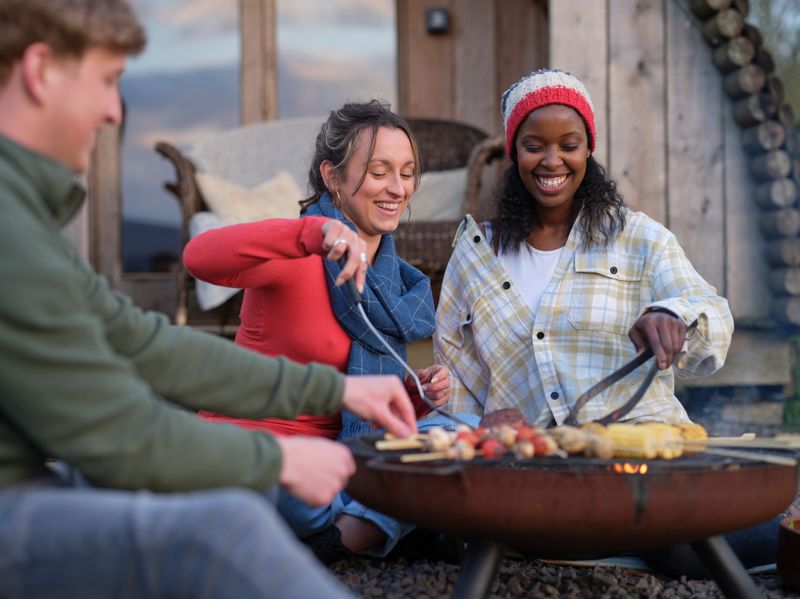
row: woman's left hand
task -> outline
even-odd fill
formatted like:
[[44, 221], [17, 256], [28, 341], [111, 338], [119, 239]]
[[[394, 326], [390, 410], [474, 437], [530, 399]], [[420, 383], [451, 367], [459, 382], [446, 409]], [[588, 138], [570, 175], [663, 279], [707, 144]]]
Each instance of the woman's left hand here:
[[657, 361], [659, 369], [664, 369], [672, 365], [683, 347], [686, 333], [686, 327], [683, 320], [670, 312], [659, 310], [652, 310], [639, 317], [629, 331], [629, 337], [639, 353], [651, 347]]
[[[434, 364], [428, 367], [418, 370], [416, 373], [420, 380], [425, 396], [439, 406], [447, 402], [450, 396], [450, 379], [449, 370], [445, 366], [438, 364]], [[415, 390], [416, 386], [408, 376], [406, 384], [409, 389]]]

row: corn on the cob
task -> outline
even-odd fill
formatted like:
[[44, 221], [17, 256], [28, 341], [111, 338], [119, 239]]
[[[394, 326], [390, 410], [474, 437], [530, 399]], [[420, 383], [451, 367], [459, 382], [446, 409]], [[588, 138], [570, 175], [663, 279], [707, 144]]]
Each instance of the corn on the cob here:
[[655, 438], [655, 445], [658, 457], [667, 460], [676, 458], [683, 454], [683, 442], [680, 431], [677, 427], [667, 424], [656, 422], [637, 425], [648, 429], [650, 434]]
[[677, 427], [684, 441], [684, 453], [697, 453], [705, 447], [703, 444], [691, 444], [690, 441], [707, 439], [708, 435], [706, 431], [701, 425], [694, 423], [680, 423], [675, 427]]
[[689, 440], [707, 439], [708, 435], [705, 429], [699, 424], [690, 422], [688, 423], [680, 423], [676, 425], [684, 439]]
[[592, 457], [606, 460], [614, 457], [615, 450], [613, 440], [604, 432], [602, 435], [590, 430], [586, 432], [587, 444], [584, 455], [588, 457]]
[[650, 430], [642, 426], [638, 426], [629, 424], [615, 423], [609, 425], [606, 429], [606, 433], [612, 440], [615, 448], [614, 453], [615, 457], [649, 459], [657, 458], [658, 450], [656, 446], [656, 439]]
[[599, 435], [606, 435], [607, 431], [606, 427], [596, 422], [590, 422], [582, 425], [581, 429], [588, 433], [595, 433]]

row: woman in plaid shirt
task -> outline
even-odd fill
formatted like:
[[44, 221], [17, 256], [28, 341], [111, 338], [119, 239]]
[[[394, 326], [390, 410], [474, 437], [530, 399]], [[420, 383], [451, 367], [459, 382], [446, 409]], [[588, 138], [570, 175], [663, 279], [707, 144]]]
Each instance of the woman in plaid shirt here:
[[[560, 70], [540, 70], [523, 77], [502, 95], [502, 110], [510, 165], [499, 191], [497, 217], [479, 226], [468, 214], [458, 230], [456, 245], [442, 284], [434, 341], [436, 359], [451, 371], [450, 411], [481, 414], [503, 408], [519, 408], [529, 421], [543, 425], [563, 422], [578, 395], [648, 347], [653, 348], [660, 370], [644, 398], [629, 414], [627, 420], [688, 421], [687, 414], [674, 394], [674, 371], [681, 377], [708, 375], [723, 365], [734, 326], [727, 302], [696, 272], [671, 232], [645, 215], [627, 209], [614, 183], [592, 156], [596, 139], [593, 106], [583, 83], [573, 76]], [[599, 418], [624, 403], [642, 381], [646, 368], [642, 369], [589, 402], [578, 417], [582, 422]], [[687, 325], [697, 320], [698, 328], [687, 335]]]

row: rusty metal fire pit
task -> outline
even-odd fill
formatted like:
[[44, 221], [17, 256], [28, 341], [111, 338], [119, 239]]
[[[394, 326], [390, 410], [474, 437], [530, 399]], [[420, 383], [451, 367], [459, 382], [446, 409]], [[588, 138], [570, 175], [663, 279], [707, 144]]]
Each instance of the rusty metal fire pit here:
[[485, 460], [481, 458], [468, 462], [400, 463], [398, 452], [378, 452], [373, 445], [380, 436], [374, 435], [347, 440], [357, 464], [357, 472], [351, 480], [347, 491], [362, 503], [398, 519], [443, 532], [528, 551], [542, 558], [593, 558], [687, 542], [696, 542], [768, 521], [793, 501], [797, 490], [800, 468], [700, 454], [669, 461], [624, 459], [602, 460], [581, 457]]

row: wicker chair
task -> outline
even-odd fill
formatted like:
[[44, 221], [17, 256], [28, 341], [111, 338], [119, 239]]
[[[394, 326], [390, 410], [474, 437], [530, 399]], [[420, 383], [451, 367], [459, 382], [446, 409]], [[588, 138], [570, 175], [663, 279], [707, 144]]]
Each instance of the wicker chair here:
[[[409, 118], [408, 121], [419, 143], [423, 171], [439, 171], [467, 167], [467, 189], [462, 214], [476, 210], [480, 192], [483, 167], [496, 156], [497, 139], [487, 139], [486, 133], [468, 124], [440, 119]], [[459, 221], [414, 222], [403, 222], [395, 234], [398, 253], [431, 277], [436, 298], [441, 279], [451, 252], [451, 243]], [[228, 336], [233, 335], [238, 327], [238, 316], [243, 293], [239, 293], [220, 307], [204, 312], [198, 308], [194, 292], [194, 281], [190, 274], [181, 267], [177, 273], [178, 298], [174, 319], [175, 324], [188, 325]], [[182, 213], [182, 248], [189, 240], [189, 220], [197, 211], [208, 210], [194, 176], [197, 171], [192, 147], [183, 151], [168, 142], [160, 141], [154, 149], [172, 163], [176, 172], [176, 181], [165, 183], [165, 188], [178, 199]], [[298, 120], [297, 130], [304, 136], [309, 133], [309, 120]], [[292, 160], [307, 166], [310, 156], [293, 156]], [[271, 176], [268, 168], [264, 168], [259, 176]], [[214, 140], [203, 141], [206, 150]], [[257, 134], [255, 127], [264, 127], [260, 124], [248, 127]], [[281, 156], [278, 161], [286, 161], [287, 156]], [[254, 184], [252, 179], [241, 184]], [[296, 166], [293, 173], [297, 176], [299, 172]], [[316, 121], [317, 131], [321, 121]]]

